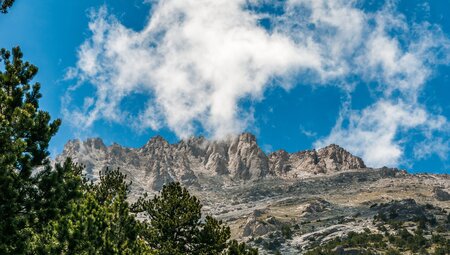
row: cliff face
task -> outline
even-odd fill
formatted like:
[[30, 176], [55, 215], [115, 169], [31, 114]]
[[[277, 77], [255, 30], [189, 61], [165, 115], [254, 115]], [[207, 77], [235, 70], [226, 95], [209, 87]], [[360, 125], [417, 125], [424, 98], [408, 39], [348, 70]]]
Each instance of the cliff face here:
[[313, 173], [315, 174], [322, 173], [336, 172], [344, 170], [367, 168], [361, 158], [354, 156], [342, 148], [337, 145], [333, 144], [316, 151], [316, 150], [301, 151], [296, 153], [290, 154], [283, 150], [272, 153], [268, 156], [270, 163], [270, 172], [274, 175], [291, 177], [294, 178], [305, 174], [306, 173]]
[[255, 180], [271, 176], [293, 179], [303, 176], [336, 172], [345, 170], [365, 168], [364, 162], [359, 158], [353, 155], [336, 145], [331, 145], [318, 150], [301, 151], [291, 154], [282, 150], [266, 155], [258, 145], [255, 136], [248, 133], [220, 141], [210, 141], [202, 137], [195, 137], [172, 144], [168, 143], [165, 139], [159, 136], [153, 137], [141, 148], [136, 149], [123, 147], [117, 144], [106, 146], [101, 139], [95, 138], [84, 141], [74, 140], [67, 143], [62, 154], [57, 157], [57, 162], [69, 157], [86, 166], [87, 176], [96, 180], [98, 173], [108, 167], [122, 169], [131, 179], [155, 190], [159, 190], [164, 183], [171, 181], [179, 181], [186, 184], [197, 184], [199, 176], [219, 176], [233, 180]]

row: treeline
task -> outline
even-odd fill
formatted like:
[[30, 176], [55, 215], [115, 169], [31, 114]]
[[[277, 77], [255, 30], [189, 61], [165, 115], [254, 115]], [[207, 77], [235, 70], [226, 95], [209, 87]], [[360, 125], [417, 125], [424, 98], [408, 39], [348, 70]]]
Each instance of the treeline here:
[[[136, 203], [131, 204], [127, 201], [130, 186], [125, 177], [119, 170], [108, 170], [102, 173], [98, 182], [94, 183], [84, 178], [82, 173], [83, 167], [74, 163], [69, 159], [62, 164], [50, 165], [48, 147], [50, 140], [56, 133], [61, 123], [59, 119], [52, 121], [49, 113], [39, 109], [40, 91], [41, 84], [31, 83], [39, 68], [22, 60], [23, 54], [18, 46], [10, 50], [0, 49], [0, 254], [165, 254], [169, 255], [186, 254], [258, 254], [257, 250], [230, 239], [230, 227], [210, 216], [202, 218], [200, 201], [178, 183], [171, 183], [165, 186], [159, 194], [152, 198], [145, 196], [140, 198]], [[13, 0], [0, 0], [0, 13], [6, 13], [13, 4]], [[138, 221], [137, 214], [144, 219]]]

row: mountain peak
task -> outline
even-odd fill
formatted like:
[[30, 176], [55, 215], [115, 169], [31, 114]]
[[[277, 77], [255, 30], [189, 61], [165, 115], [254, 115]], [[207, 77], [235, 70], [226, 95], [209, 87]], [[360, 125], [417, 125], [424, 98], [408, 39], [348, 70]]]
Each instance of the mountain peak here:
[[153, 187], [159, 187], [167, 180], [195, 183], [201, 176], [214, 176], [218, 175], [235, 180], [255, 180], [269, 176], [292, 179], [302, 176], [365, 168], [364, 162], [360, 158], [355, 156], [336, 144], [332, 144], [318, 150], [309, 150], [292, 153], [282, 150], [268, 154], [264, 153], [258, 145], [255, 135], [248, 133], [244, 133], [223, 141], [214, 141], [201, 137], [194, 137], [172, 144], [159, 135], [152, 137], [143, 147], [138, 149], [115, 146], [106, 147], [101, 139], [97, 138], [88, 139], [84, 142], [76, 141], [70, 141], [60, 158], [71, 157], [84, 161], [78, 162], [91, 167], [86, 170], [94, 173], [106, 166], [114, 168], [126, 169], [138, 176], [145, 176]]
[[249, 143], [257, 142], [255, 135], [254, 135], [250, 133], [246, 132], [241, 134], [238, 136], [239, 141]]
[[106, 146], [101, 138], [97, 137], [98, 138], [88, 138], [84, 143], [85, 146], [88, 146], [95, 149], [105, 149], [106, 147]]
[[155, 146], [162, 145], [167, 145], [169, 144], [167, 140], [160, 135], [157, 135], [153, 137], [143, 146], [145, 147], [152, 146], [150, 147], [157, 145]]
[[333, 170], [348, 169], [353, 169], [366, 168], [366, 167], [362, 159], [358, 157], [353, 155], [349, 152], [343, 148], [335, 144], [331, 144], [318, 150], [317, 153], [319, 160], [319, 164], [324, 168]]
[[319, 149], [320, 150], [326, 149], [327, 150], [345, 150], [342, 147], [336, 144], [332, 144], [328, 145], [324, 147]]

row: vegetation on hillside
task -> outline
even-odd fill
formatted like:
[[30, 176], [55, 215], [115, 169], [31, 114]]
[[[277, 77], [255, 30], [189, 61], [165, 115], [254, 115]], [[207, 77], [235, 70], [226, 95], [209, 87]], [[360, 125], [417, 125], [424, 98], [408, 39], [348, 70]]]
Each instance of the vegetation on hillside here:
[[[415, 204], [415, 202], [408, 203], [414, 205], [415, 213], [399, 214], [399, 210], [403, 210], [408, 207], [408, 204], [399, 207], [397, 202], [392, 202], [389, 206], [387, 203], [380, 206], [388, 209], [388, 214], [384, 213], [382, 209], [374, 218], [374, 223], [377, 227], [377, 230], [373, 230], [365, 229], [363, 233], [350, 232], [347, 236], [336, 238], [324, 244], [318, 244], [317, 247], [306, 253], [307, 255], [332, 254], [345, 254], [341, 252], [354, 252], [350, 254], [386, 254], [390, 255], [403, 254], [429, 254], [442, 255], [449, 254], [450, 248], [450, 223], [448, 214], [438, 220], [433, 214], [425, 212], [428, 210], [440, 210], [430, 205], [421, 206]], [[442, 212], [438, 213], [441, 217]]]

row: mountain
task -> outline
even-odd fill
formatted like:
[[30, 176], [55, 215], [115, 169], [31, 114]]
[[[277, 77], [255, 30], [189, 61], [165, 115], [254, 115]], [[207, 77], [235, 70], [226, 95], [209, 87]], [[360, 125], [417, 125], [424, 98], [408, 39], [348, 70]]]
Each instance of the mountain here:
[[[100, 171], [110, 168], [120, 168], [132, 182], [131, 201], [145, 192], [156, 193], [166, 182], [179, 181], [201, 200], [204, 212], [225, 221], [231, 228], [233, 238], [249, 242], [253, 245], [259, 247], [262, 254], [271, 254], [278, 251], [282, 254], [301, 254], [311, 252], [320, 245], [332, 242], [337, 245], [332, 251], [311, 254], [384, 254], [398, 240], [406, 236], [399, 228], [414, 234], [417, 228], [424, 227], [421, 233], [428, 238], [424, 242], [450, 240], [450, 175], [412, 174], [393, 168], [367, 168], [362, 160], [335, 144], [316, 150], [310, 150], [291, 153], [281, 150], [267, 154], [258, 146], [255, 136], [248, 133], [244, 134], [219, 141], [208, 140], [203, 137], [193, 137], [171, 145], [161, 136], [152, 137], [142, 148], [128, 148], [115, 144], [106, 146], [100, 138], [69, 141], [55, 161], [60, 162], [69, 157], [86, 166], [86, 173], [89, 178], [97, 179]], [[433, 252], [441, 247], [435, 243], [427, 245], [426, 252]], [[403, 250], [408, 254], [423, 254], [424, 250], [407, 253], [411, 247], [405, 246]], [[367, 245], [355, 248], [355, 240], [364, 240]], [[445, 233], [443, 239], [432, 238], [432, 233]], [[340, 237], [350, 238], [349, 245], [345, 240], [335, 241]], [[399, 241], [399, 245], [407, 245], [409, 241]], [[383, 244], [374, 244], [372, 239], [377, 240]]]
[[153, 137], [141, 148], [136, 149], [123, 147], [117, 144], [106, 146], [101, 139], [95, 138], [84, 141], [74, 140], [68, 142], [65, 146], [63, 152], [57, 159], [58, 162], [67, 157], [71, 157], [76, 161], [85, 165], [88, 177], [96, 179], [99, 172], [107, 167], [115, 168], [119, 167], [135, 179], [145, 180], [152, 189], [159, 190], [165, 182], [177, 181], [187, 184], [198, 183], [200, 176], [221, 176], [233, 180], [256, 180], [267, 177], [294, 178], [348, 170], [365, 168], [364, 162], [358, 157], [354, 156], [342, 148], [334, 144], [318, 150], [301, 151], [291, 154], [283, 150], [277, 151], [268, 155], [258, 146], [255, 136], [249, 133], [245, 133], [235, 137], [220, 141], [210, 141], [202, 137], [196, 137], [173, 144], [168, 143], [165, 139], [160, 136]]

